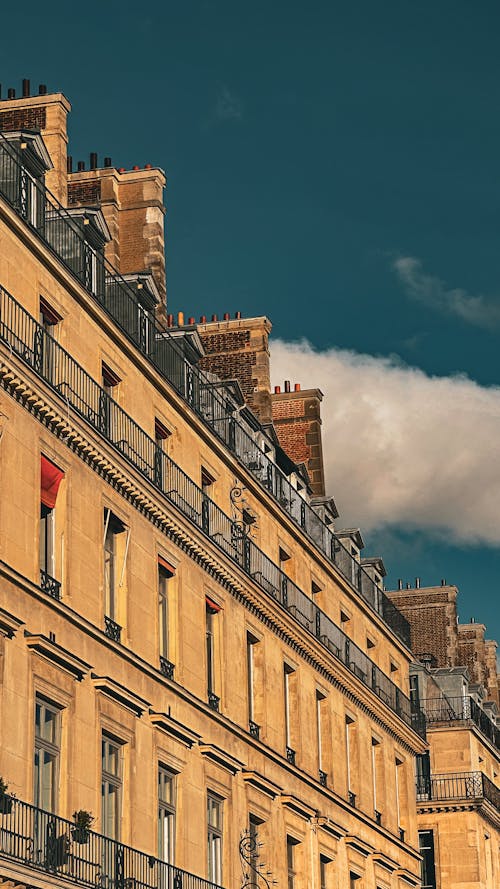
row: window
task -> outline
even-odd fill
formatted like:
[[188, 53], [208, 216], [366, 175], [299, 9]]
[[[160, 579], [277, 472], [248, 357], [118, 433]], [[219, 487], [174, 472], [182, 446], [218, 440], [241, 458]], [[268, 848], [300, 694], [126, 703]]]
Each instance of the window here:
[[102, 434], [108, 437], [112, 436], [114, 429], [113, 418], [114, 420], [113, 404], [112, 399], [116, 400], [117, 388], [121, 381], [117, 374], [104, 362], [102, 362], [102, 376], [101, 383], [103, 392], [101, 393], [99, 405], [99, 424]]
[[417, 754], [415, 763], [416, 767], [416, 786], [417, 800], [425, 800], [430, 798], [431, 787], [430, 760], [429, 751], [422, 754]]
[[201, 484], [202, 490], [204, 494], [209, 495], [212, 487], [215, 482], [215, 478], [211, 474], [205, 467], [201, 467]]
[[373, 802], [374, 813], [377, 823], [381, 823], [382, 818], [383, 802], [382, 792], [383, 786], [383, 766], [382, 747], [380, 741], [372, 737], [371, 742], [372, 770]]
[[259, 829], [263, 823], [261, 819], [251, 813], [249, 816], [249, 835], [250, 845], [249, 850], [253, 866], [257, 867], [259, 863], [259, 850], [260, 846], [259, 839]]
[[433, 830], [428, 830], [419, 832], [419, 850], [422, 857], [421, 868], [421, 877], [422, 889], [436, 889], [435, 860]]
[[412, 674], [414, 675], [410, 675], [410, 701], [412, 712], [419, 712], [420, 708], [419, 678], [417, 674]]
[[216, 682], [216, 659], [217, 637], [216, 633], [217, 627], [217, 617], [221, 609], [219, 605], [207, 596], [205, 601], [206, 623], [206, 660], [208, 703], [215, 710], [219, 710], [220, 697], [217, 693]]
[[121, 798], [122, 784], [122, 749], [121, 744], [103, 733], [102, 740], [102, 781], [101, 785], [102, 801], [102, 832], [105, 836], [116, 840], [120, 839]]
[[361, 878], [359, 874], [352, 872], [350, 872], [350, 889], [358, 889], [357, 884], [358, 882]]
[[327, 746], [328, 742], [327, 719], [327, 714], [326, 710], [327, 704], [327, 697], [321, 692], [316, 689], [316, 707], [317, 741], [317, 750], [319, 777], [320, 782], [326, 786], [328, 769], [327, 764], [327, 759], [328, 753]]
[[347, 782], [348, 799], [352, 806], [356, 806], [356, 788], [357, 766], [357, 726], [355, 720], [346, 715], [345, 722], [346, 750], [347, 770]]
[[35, 703], [35, 740], [34, 763], [34, 806], [50, 812], [55, 812], [57, 808], [57, 796], [59, 776], [60, 748], [60, 729], [61, 715], [58, 707], [37, 696]]
[[118, 611], [118, 591], [123, 585], [125, 577], [125, 572], [129, 541], [129, 532], [121, 521], [110, 509], [106, 508], [104, 512], [104, 603], [106, 630], [110, 634], [114, 627], [120, 629], [117, 623]]
[[407, 825], [406, 816], [409, 806], [409, 801], [408, 796], [406, 762], [402, 756], [395, 756], [395, 780], [396, 804], [397, 826], [399, 830], [401, 840], [404, 840], [405, 833], [405, 829]]
[[55, 569], [55, 507], [60, 485], [65, 473], [43, 455], [41, 456], [40, 522], [39, 529], [39, 564], [41, 580], [41, 587], [56, 598], [59, 598], [60, 588], [60, 583], [54, 579]]
[[155, 446], [154, 469], [154, 483], [161, 488], [163, 484], [164, 470], [164, 455], [166, 448], [166, 443], [171, 434], [164, 425], [156, 417], [155, 422]]
[[[298, 714], [297, 713], [297, 678], [296, 673], [292, 667], [285, 663], [284, 666], [284, 703], [285, 725], [285, 733], [286, 755], [288, 760], [291, 764], [295, 764], [296, 754], [296, 744], [297, 738], [295, 732]], [[296, 716], [292, 721], [292, 712]]]
[[219, 885], [222, 885], [222, 848], [223, 826], [223, 800], [214, 794], [208, 792], [207, 799], [207, 834], [208, 846], [207, 850], [208, 854], [208, 880]]
[[329, 889], [330, 883], [330, 870], [329, 866], [332, 860], [322, 853], [320, 856], [320, 889]]
[[174, 568], [162, 557], [158, 555], [158, 626], [160, 667], [164, 673], [173, 673], [173, 665], [169, 659], [169, 605], [168, 592], [169, 582], [175, 573]]
[[175, 825], [176, 803], [176, 774], [161, 765], [158, 770], [158, 858], [169, 864], [174, 864], [175, 854]]
[[296, 875], [296, 864], [295, 860], [296, 856], [296, 846], [298, 845], [298, 841], [288, 835], [286, 840], [287, 864], [288, 889], [295, 889], [296, 883], [295, 879]]

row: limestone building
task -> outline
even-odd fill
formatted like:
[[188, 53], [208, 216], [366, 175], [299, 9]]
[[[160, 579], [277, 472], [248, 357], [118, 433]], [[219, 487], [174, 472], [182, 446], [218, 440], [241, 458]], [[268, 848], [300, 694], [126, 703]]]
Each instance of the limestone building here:
[[[266, 363], [268, 319], [193, 322], [166, 313], [163, 229], [165, 175], [159, 168], [119, 169], [93, 155], [89, 169], [67, 157], [68, 99], [41, 86], [34, 97], [26, 80], [20, 98], [11, 89], [0, 103], [0, 801], [0, 882], [7, 887], [100, 887], [104, 889], [235, 889], [243, 884], [241, 868], [264, 867], [256, 885], [273, 879], [290, 889], [407, 889], [420, 886], [414, 759], [426, 750], [421, 721], [410, 705], [408, 625], [384, 593], [382, 560], [363, 558], [359, 529], [341, 530], [333, 501], [323, 493], [313, 452], [299, 466], [285, 450], [274, 417]], [[237, 331], [249, 355], [247, 377], [236, 379], [227, 358], [216, 367], [210, 357], [230, 354], [228, 335]]]
[[399, 589], [387, 594], [410, 622], [413, 649], [419, 660], [412, 665], [410, 677], [412, 702], [416, 710], [425, 714], [429, 752], [417, 756], [417, 808], [420, 849], [423, 857], [422, 889], [489, 889], [500, 885], [500, 731], [495, 641], [485, 640], [485, 626], [472, 620], [468, 625], [459, 623], [457, 613], [457, 587], [442, 582], [440, 586], [422, 588], [418, 579], [414, 588], [399, 583]]

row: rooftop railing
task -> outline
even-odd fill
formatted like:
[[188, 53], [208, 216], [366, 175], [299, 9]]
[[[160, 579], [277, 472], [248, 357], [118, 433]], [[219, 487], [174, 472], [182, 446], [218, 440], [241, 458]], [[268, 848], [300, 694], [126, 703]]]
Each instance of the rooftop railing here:
[[421, 734], [426, 731], [420, 712], [412, 712], [409, 699], [333, 621], [246, 535], [241, 523], [229, 518], [90, 376], [5, 289], [0, 287], [0, 339], [47, 383], [68, 411], [72, 409], [102, 436], [195, 525], [253, 580], [262, 590], [282, 607], [399, 716]]
[[500, 813], [500, 789], [485, 775], [481, 772], [456, 773], [433, 775], [429, 778], [417, 781], [416, 789], [418, 802], [434, 801], [438, 802], [466, 800], [488, 800]]
[[485, 737], [500, 750], [500, 731], [487, 714], [474, 700], [470, 695], [452, 697], [443, 697], [436, 699], [426, 699], [420, 701], [420, 707], [425, 716], [426, 722], [428, 726], [459, 722], [468, 723], [474, 723]]
[[0, 799], [0, 858], [12, 859], [26, 866], [92, 889], [170, 889], [218, 889], [216, 884], [160, 860], [154, 855], [150, 855], [93, 831], [78, 827], [75, 823], [4, 794]]
[[128, 337], [153, 364], [242, 464], [273, 497], [320, 551], [329, 559], [369, 606], [375, 610], [406, 645], [410, 647], [410, 625], [381, 588], [298, 491], [246, 428], [228, 391], [215, 386], [211, 376], [188, 362], [181, 347], [168, 328], [159, 322], [152, 313], [142, 306], [134, 290], [104, 257], [102, 253], [88, 242], [86, 232], [90, 227], [65, 209], [40, 181], [34, 178], [22, 163], [22, 154], [0, 134], [0, 193], [66, 267], [105, 309]]

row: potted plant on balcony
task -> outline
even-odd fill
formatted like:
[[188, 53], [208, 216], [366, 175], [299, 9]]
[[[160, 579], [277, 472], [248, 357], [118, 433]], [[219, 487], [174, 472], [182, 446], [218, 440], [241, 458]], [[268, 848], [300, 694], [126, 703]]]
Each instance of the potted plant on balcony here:
[[73, 813], [74, 825], [71, 829], [72, 839], [79, 844], [86, 844], [89, 840], [91, 827], [95, 819], [91, 813], [85, 810], [79, 810]]
[[8, 792], [8, 785], [6, 781], [0, 776], [0, 814], [11, 814], [13, 804], [15, 800], [15, 795], [11, 793], [10, 795]]

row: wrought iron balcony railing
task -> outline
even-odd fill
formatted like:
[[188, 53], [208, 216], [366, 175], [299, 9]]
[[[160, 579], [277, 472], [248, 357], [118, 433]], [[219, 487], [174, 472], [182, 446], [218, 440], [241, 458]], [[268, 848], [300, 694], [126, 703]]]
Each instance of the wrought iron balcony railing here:
[[[298, 492], [274, 461], [256, 441], [239, 416], [228, 392], [214, 385], [213, 378], [188, 362], [178, 343], [167, 328], [142, 306], [136, 293], [99, 251], [90, 245], [85, 238], [86, 227], [66, 210], [39, 180], [34, 179], [23, 165], [22, 156], [0, 133], [0, 193], [65, 266], [103, 307], [128, 337], [154, 365], [199, 416], [304, 532], [312, 543], [330, 560], [361, 597], [378, 613], [406, 645], [410, 646], [410, 628], [408, 622], [320, 516]], [[95, 409], [103, 426], [108, 422], [97, 404]], [[23, 196], [30, 193], [31, 199], [28, 203]]]
[[468, 772], [433, 775], [428, 778], [422, 778], [416, 783], [417, 802], [435, 801], [440, 802], [466, 800], [487, 800], [500, 813], [500, 789], [485, 774], [479, 772]]
[[485, 737], [500, 750], [500, 731], [488, 715], [474, 700], [470, 695], [452, 697], [443, 697], [436, 699], [427, 699], [420, 701], [420, 707], [425, 717], [428, 726], [450, 723], [474, 723]]
[[56, 599], [60, 599], [61, 587], [61, 583], [52, 577], [44, 570], [40, 568], [40, 588], [49, 595]]
[[0, 858], [12, 859], [27, 867], [54, 875], [90, 889], [196, 889], [218, 889], [216, 885], [203, 878], [161, 861], [154, 856], [143, 852], [90, 830], [83, 830], [70, 821], [10, 797], [3, 797], [3, 801], [10, 800], [10, 805], [0, 804]]
[[[409, 699], [333, 621], [274, 563], [241, 530], [156, 444], [135, 422], [77, 363], [12, 296], [0, 286], [0, 339], [47, 383], [68, 411], [72, 409], [88, 423], [140, 472], [145, 479], [152, 484], [256, 583], [337, 658], [390, 708], [421, 734], [426, 731], [420, 712], [412, 712]], [[113, 633], [119, 626], [106, 617], [106, 633], [119, 641]], [[51, 360], [42, 360], [49, 354]]]
[[122, 628], [118, 623], [111, 618], [105, 615], [104, 620], [105, 624], [104, 629], [105, 634], [112, 640], [116, 642], [121, 642], [121, 632]]

